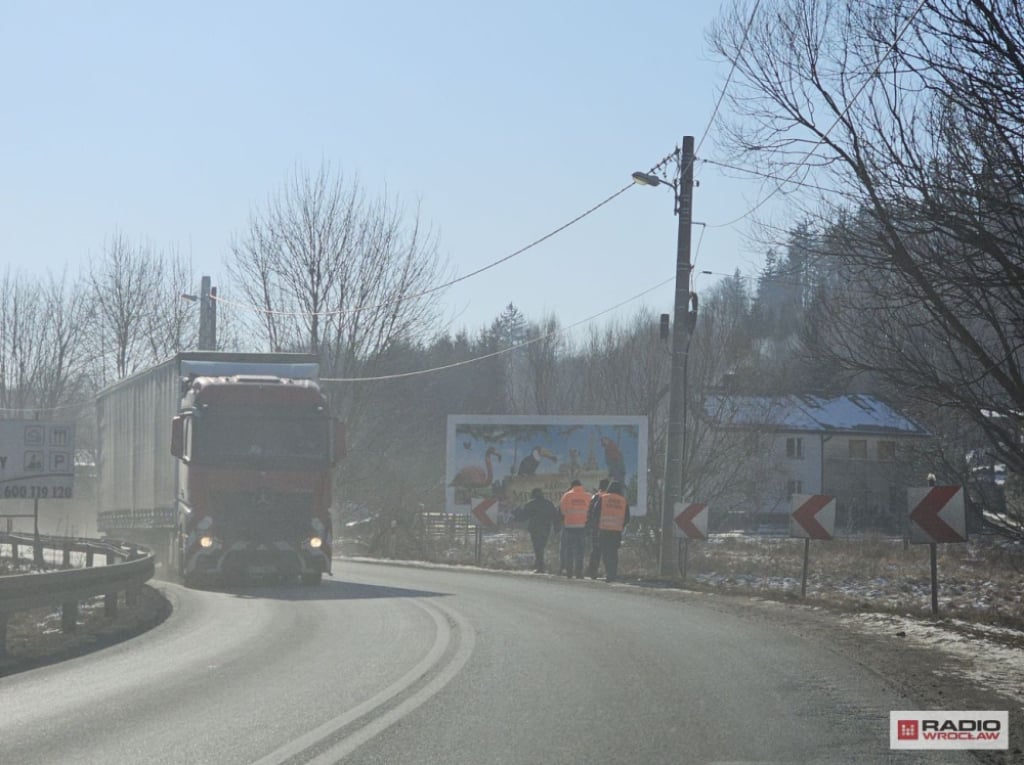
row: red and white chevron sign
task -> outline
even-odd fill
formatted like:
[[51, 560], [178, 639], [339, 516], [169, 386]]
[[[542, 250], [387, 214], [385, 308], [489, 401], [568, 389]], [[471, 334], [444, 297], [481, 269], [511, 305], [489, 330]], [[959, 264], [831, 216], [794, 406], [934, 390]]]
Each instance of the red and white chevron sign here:
[[908, 488], [908, 505], [911, 509], [910, 514], [910, 542], [915, 543], [955, 543], [967, 541], [966, 522], [962, 486], [936, 486]]
[[820, 540], [832, 540], [834, 532], [836, 503], [834, 497], [826, 495], [806, 495], [794, 494], [792, 498], [792, 510], [790, 525], [790, 537]]
[[477, 525], [486, 528], [492, 528], [497, 527], [498, 498], [492, 497], [484, 499], [474, 498], [471, 501], [471, 513]]
[[708, 513], [708, 505], [701, 503], [675, 503], [674, 508], [676, 512], [675, 519], [675, 536], [693, 539], [707, 539]]

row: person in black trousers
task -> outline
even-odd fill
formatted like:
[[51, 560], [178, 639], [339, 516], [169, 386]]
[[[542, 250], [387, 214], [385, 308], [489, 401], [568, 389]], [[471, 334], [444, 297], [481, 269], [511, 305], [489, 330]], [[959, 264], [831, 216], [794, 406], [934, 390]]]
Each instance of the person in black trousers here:
[[612, 481], [609, 485], [607, 493], [600, 496], [597, 501], [599, 542], [601, 557], [605, 566], [606, 581], [611, 582], [617, 580], [618, 553], [623, 530], [630, 519], [629, 507], [623, 485], [617, 481]]
[[534, 549], [535, 557], [535, 573], [541, 573], [545, 571], [544, 553], [547, 542], [553, 527], [559, 526], [561, 516], [559, 511], [551, 501], [544, 497], [543, 491], [539, 488], [534, 488], [531, 493], [531, 498], [523, 508], [524, 514]]
[[588, 511], [588, 517], [586, 527], [589, 532], [591, 546], [587, 568], [587, 576], [592, 579], [597, 578], [598, 571], [601, 560], [598, 527], [599, 512], [598, 507], [598, 498], [608, 490], [609, 479], [600, 479], [598, 491], [593, 495]]

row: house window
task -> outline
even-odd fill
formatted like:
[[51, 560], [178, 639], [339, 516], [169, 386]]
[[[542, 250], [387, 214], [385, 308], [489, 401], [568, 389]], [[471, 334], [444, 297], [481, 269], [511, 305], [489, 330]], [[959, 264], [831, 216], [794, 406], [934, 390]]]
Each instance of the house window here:
[[796, 437], [790, 437], [786, 439], [786, 457], [792, 459], [803, 459], [802, 438]]
[[881, 461], [891, 461], [895, 459], [895, 441], [877, 441], [877, 458]]
[[863, 439], [851, 439], [849, 442], [849, 455], [850, 459], [867, 459], [867, 441]]
[[789, 480], [787, 483], [787, 491], [790, 495], [797, 494], [802, 494], [803, 490], [802, 481], [796, 480]]

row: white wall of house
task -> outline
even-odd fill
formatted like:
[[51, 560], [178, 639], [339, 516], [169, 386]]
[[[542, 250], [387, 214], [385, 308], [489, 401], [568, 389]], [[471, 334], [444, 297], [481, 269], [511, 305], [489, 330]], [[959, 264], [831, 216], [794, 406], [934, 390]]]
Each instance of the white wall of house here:
[[771, 458], [767, 461], [768, 471], [756, 505], [756, 512], [776, 514], [789, 511], [792, 494], [811, 494], [832, 493], [849, 496], [844, 499], [858, 507], [867, 504], [874, 510], [886, 504], [892, 491], [896, 461], [905, 447], [896, 436], [831, 435], [802, 431], [774, 433], [768, 442]]
[[844, 434], [827, 438], [825, 446], [825, 460], [850, 461], [893, 462], [900, 449], [899, 438], [891, 435], [882, 436], [872, 435], [850, 435]]
[[863, 395], [824, 399], [811, 396], [790, 396], [777, 399], [738, 396], [713, 398], [707, 408], [711, 434], [703, 444], [709, 458], [702, 461], [702, 486], [712, 503], [712, 517], [716, 508], [728, 516], [764, 523], [763, 515], [779, 516], [791, 512], [791, 494], [830, 494], [837, 498], [837, 529], [842, 522], [844, 529], [897, 529], [906, 511], [906, 487], [921, 484], [920, 449], [928, 435], [923, 429], [882, 402]]
[[774, 445], [780, 456], [780, 463], [785, 466], [786, 473], [782, 480], [788, 494], [816, 494], [821, 492], [821, 467], [822, 461], [821, 439], [818, 434], [802, 432], [780, 433]]

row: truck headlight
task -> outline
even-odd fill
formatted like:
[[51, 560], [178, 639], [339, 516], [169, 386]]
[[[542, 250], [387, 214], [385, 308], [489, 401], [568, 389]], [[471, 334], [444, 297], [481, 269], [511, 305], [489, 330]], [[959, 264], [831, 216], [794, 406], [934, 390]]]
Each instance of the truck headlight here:
[[314, 549], [318, 549], [322, 546], [323, 542], [321, 538], [317, 536], [310, 537], [309, 544], [310, 548]]
[[210, 548], [214, 545], [214, 541], [213, 537], [206, 535], [200, 537], [199, 542], [199, 547], [206, 549]]

